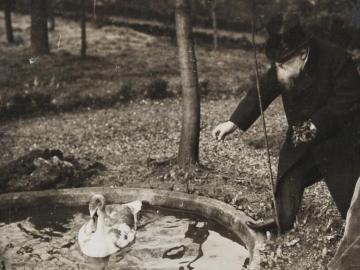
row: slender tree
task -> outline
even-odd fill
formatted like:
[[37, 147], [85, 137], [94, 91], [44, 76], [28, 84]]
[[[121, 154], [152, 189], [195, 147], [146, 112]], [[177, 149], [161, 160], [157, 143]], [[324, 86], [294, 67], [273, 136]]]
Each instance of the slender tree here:
[[353, 15], [352, 20], [352, 26], [358, 30], [360, 29], [360, 0], [357, 0], [356, 6], [355, 6]]
[[55, 29], [55, 25], [54, 8], [54, 0], [48, 0], [48, 13], [49, 27], [49, 31], [54, 31]]
[[217, 18], [216, 9], [217, 5], [217, 1], [215, 0], [213, 0], [211, 4], [211, 15], [212, 19], [213, 33], [213, 49], [216, 50], [218, 49], [218, 35]]
[[180, 69], [182, 85], [183, 106], [182, 117], [182, 125], [181, 136], [178, 155], [178, 164], [184, 168], [188, 168], [192, 165], [197, 163], [199, 159], [199, 145], [200, 123], [200, 97], [199, 93], [197, 69], [193, 38], [192, 35], [192, 27], [190, 17], [190, 6], [188, 0], [176, 0], [175, 20], [176, 22], [176, 31]]
[[47, 0], [31, 0], [31, 45], [32, 49], [35, 54], [47, 54], [50, 52], [49, 47], [48, 35], [47, 20]]
[[86, 39], [86, 12], [87, 6], [86, 4], [87, 0], [81, 0], [81, 50], [80, 52], [82, 57], [85, 57], [86, 55], [87, 44]]
[[217, 7], [220, 1], [221, 0], [202, 0], [202, 5], [210, 9], [212, 22], [213, 38], [213, 50], [217, 50], [218, 48], [218, 34], [217, 15]]
[[4, 12], [6, 33], [7, 37], [8, 43], [14, 43], [14, 39], [12, 26], [11, 19], [11, 0], [4, 0]]

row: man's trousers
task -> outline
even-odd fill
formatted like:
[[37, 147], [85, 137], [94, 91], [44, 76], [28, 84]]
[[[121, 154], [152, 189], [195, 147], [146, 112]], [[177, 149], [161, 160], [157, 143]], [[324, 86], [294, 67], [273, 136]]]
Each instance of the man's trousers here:
[[[321, 180], [325, 177], [325, 173], [321, 169], [321, 164], [318, 165], [311, 152], [307, 152], [283, 177], [277, 186], [275, 193], [278, 217], [282, 233], [289, 230], [293, 227], [301, 202], [304, 191], [305, 188]], [[337, 206], [342, 217], [345, 218], [348, 209], [350, 205], [352, 194], [355, 186], [357, 175], [355, 179], [339, 179], [339, 181], [334, 181], [329, 184], [330, 179], [324, 179], [332, 195], [333, 194], [332, 190], [339, 188], [344, 188], [344, 197], [337, 200]]]

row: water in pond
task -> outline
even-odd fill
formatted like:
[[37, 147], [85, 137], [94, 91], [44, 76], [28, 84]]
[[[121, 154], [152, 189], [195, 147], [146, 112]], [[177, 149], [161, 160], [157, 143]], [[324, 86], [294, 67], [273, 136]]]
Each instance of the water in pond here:
[[204, 269], [208, 270], [215, 269], [237, 270], [248, 263], [248, 253], [244, 246], [228, 231], [218, 224], [193, 215], [193, 214], [165, 209], [147, 207], [143, 209], [135, 244], [106, 259], [92, 259], [82, 255], [79, 249], [76, 238], [79, 228], [89, 219], [87, 207], [81, 208], [25, 209], [0, 212], [0, 269], [105, 269], [124, 269], [133, 270], [137, 269], [152, 270], [185, 270], [192, 269], [197, 270]]

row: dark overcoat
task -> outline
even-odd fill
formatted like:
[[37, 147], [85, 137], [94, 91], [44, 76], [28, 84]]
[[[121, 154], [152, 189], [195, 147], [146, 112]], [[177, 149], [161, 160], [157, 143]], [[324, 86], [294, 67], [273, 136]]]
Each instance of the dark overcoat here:
[[[309, 44], [310, 48], [309, 57], [304, 69], [293, 85], [292, 89], [287, 90], [278, 83], [275, 64], [274, 63], [260, 81], [261, 92], [264, 110], [276, 98], [281, 95], [285, 112], [289, 126], [285, 141], [280, 152], [278, 168], [278, 174], [275, 189], [279, 186], [291, 168], [297, 165], [299, 160], [309, 151], [311, 152], [343, 217], [345, 216], [350, 203], [354, 187], [360, 171], [360, 92], [360, 79], [356, 68], [350, 55], [344, 50], [326, 41], [314, 37]], [[246, 131], [260, 115], [259, 103], [256, 88], [250, 89], [246, 95], [240, 102], [230, 119], [242, 130]], [[291, 141], [292, 126], [310, 120], [314, 123], [317, 129], [317, 138], [309, 143], [304, 143], [295, 147]]]

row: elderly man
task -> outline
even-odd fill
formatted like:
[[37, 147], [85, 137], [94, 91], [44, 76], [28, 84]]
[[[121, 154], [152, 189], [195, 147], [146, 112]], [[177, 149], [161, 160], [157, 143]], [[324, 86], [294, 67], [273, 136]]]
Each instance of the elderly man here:
[[[281, 95], [289, 127], [279, 157], [278, 172], [275, 187], [276, 204], [280, 228], [283, 233], [292, 228], [302, 197], [305, 188], [320, 180], [324, 179], [337, 206], [343, 218], [345, 218], [360, 171], [360, 79], [350, 55], [344, 50], [309, 34], [302, 26], [299, 17], [293, 14], [280, 14], [273, 17], [266, 26], [269, 36], [265, 49], [267, 57], [272, 61], [271, 66], [260, 82], [263, 106], [265, 110], [272, 101]], [[218, 125], [212, 132], [213, 136], [219, 140], [223, 139], [238, 128], [244, 133], [260, 115], [259, 102], [255, 86], [248, 91], [228, 121]], [[272, 218], [261, 222], [249, 225], [255, 229], [264, 231], [276, 225]]]

